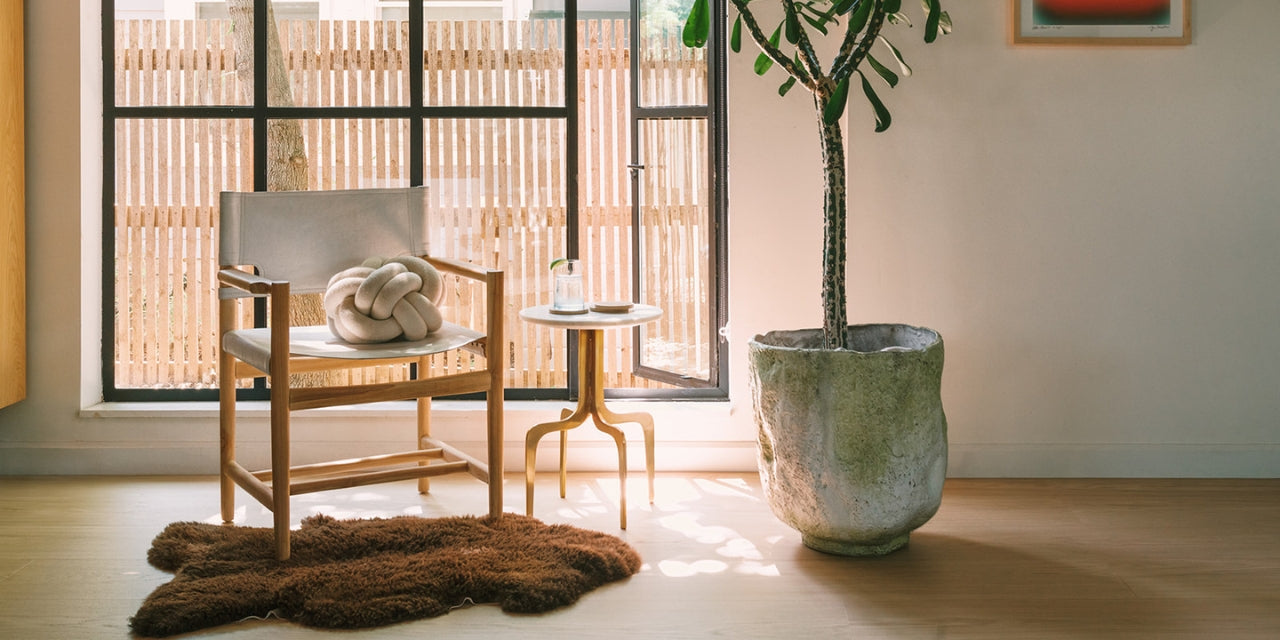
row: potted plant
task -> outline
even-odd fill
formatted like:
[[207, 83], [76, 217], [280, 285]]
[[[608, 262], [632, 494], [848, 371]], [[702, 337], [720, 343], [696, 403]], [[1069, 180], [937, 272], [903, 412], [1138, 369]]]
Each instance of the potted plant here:
[[[876, 59], [873, 50], [888, 54], [904, 77], [911, 70], [881, 30], [887, 26], [912, 27], [898, 0], [780, 0], [773, 2], [729, 0], [737, 12], [730, 35], [730, 49], [740, 51], [744, 32], [761, 49], [753, 69], [761, 76], [776, 66], [787, 74], [778, 92], [783, 95], [798, 85], [811, 93], [818, 122], [825, 179], [822, 293], [823, 328], [771, 332], [757, 336], [749, 342], [751, 385], [759, 439], [759, 464], [765, 493], [776, 516], [800, 532], [805, 545], [822, 551], [847, 555], [882, 555], [906, 545], [909, 533], [929, 519], [939, 508], [947, 458], [946, 423], [939, 397], [944, 348], [940, 335], [930, 329], [896, 324], [848, 325], [846, 308], [846, 163], [842, 121], [851, 85], [858, 83], [874, 111], [876, 132], [888, 130], [892, 119], [862, 64], [893, 88], [901, 75]], [[682, 34], [687, 47], [705, 46], [713, 14], [707, 0], [694, 0]], [[931, 42], [952, 27], [938, 0], [924, 0], [923, 40]], [[757, 10], [766, 5], [778, 25], [770, 31], [761, 24]], [[817, 44], [838, 46], [827, 64], [821, 60]]]

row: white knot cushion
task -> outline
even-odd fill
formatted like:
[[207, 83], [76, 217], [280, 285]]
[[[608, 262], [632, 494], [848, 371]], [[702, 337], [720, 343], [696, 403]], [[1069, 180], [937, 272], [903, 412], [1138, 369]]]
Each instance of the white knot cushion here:
[[324, 305], [330, 331], [344, 341], [356, 344], [381, 343], [403, 338], [410, 341], [420, 340], [443, 326], [443, 318], [437, 306], [442, 296], [444, 282], [438, 271], [426, 261], [414, 256], [402, 256], [388, 259], [374, 257], [366, 260], [359, 266], [347, 269], [331, 277], [324, 295]]

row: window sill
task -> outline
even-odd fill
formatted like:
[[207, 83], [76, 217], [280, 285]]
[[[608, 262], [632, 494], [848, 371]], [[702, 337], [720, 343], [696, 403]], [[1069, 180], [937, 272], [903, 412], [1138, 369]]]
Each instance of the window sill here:
[[[81, 409], [78, 417], [93, 419], [180, 418], [215, 419], [219, 416], [218, 403], [213, 401], [189, 401], [185, 402], [102, 402]], [[607, 404], [615, 410], [649, 412], [658, 420], [662, 416], [696, 416], [703, 419], [726, 418], [732, 413], [732, 402], [699, 402], [610, 399]], [[301, 415], [342, 418], [414, 417], [416, 408], [411, 401], [375, 403], [305, 410]], [[522, 414], [541, 414], [564, 407], [573, 407], [574, 403], [561, 400], [517, 400], [505, 402], [505, 413], [513, 417]], [[435, 400], [432, 404], [433, 415], [461, 417], [484, 414], [483, 400]], [[237, 403], [237, 412], [240, 417], [264, 418], [270, 415], [269, 401], [242, 401]]]

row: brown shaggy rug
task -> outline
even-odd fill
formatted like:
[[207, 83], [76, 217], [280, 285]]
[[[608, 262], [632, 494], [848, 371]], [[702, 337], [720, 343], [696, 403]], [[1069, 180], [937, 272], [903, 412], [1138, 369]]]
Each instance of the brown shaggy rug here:
[[275, 616], [317, 628], [360, 628], [441, 615], [464, 604], [497, 604], [510, 613], [539, 613], [570, 604], [592, 588], [636, 574], [642, 564], [637, 552], [617, 537], [564, 525], [549, 525], [523, 515], [505, 514], [501, 518], [463, 517], [428, 519], [413, 517], [340, 521], [324, 515], [307, 518], [292, 539], [292, 557], [287, 562], [274, 561], [271, 529], [190, 523], [173, 523], [155, 538], [147, 559], [158, 568], [176, 573], [174, 579], [152, 593], [129, 623], [135, 634], [159, 638], [255, 617]]

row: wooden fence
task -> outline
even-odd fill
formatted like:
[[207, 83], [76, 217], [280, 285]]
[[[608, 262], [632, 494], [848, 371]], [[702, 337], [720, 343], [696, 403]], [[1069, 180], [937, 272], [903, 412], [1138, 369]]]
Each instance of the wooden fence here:
[[[218, 192], [252, 189], [251, 122], [233, 118], [118, 119], [115, 162], [116, 260], [115, 384], [119, 388], [216, 388], [216, 308], [213, 293], [217, 256]], [[566, 333], [519, 322], [519, 309], [550, 301], [549, 261], [564, 254], [567, 192], [565, 120], [532, 118], [426, 120], [426, 178], [436, 215], [431, 252], [503, 268], [507, 275], [506, 326], [509, 340], [509, 387], [562, 387], [566, 381]], [[655, 127], [645, 140], [646, 147], [669, 154], [661, 171], [645, 177], [656, 197], [641, 210], [645, 271], [640, 300], [664, 307], [666, 316], [645, 331], [645, 362], [705, 377], [709, 336], [705, 315], [712, 282], [707, 263], [705, 126]], [[631, 299], [632, 234], [628, 163], [629, 56], [623, 20], [579, 22], [581, 171], [578, 176], [580, 255], [588, 264], [590, 299]], [[550, 21], [428, 22], [425, 37], [426, 103], [430, 105], [543, 106], [559, 104], [564, 60], [559, 22]], [[116, 21], [115, 102], [121, 106], [247, 104], [229, 21]], [[408, 27], [395, 22], [279, 22], [282, 55], [296, 106], [379, 106], [408, 104]], [[306, 153], [308, 189], [407, 186], [409, 127], [403, 119], [307, 119], [299, 122]], [[645, 100], [705, 100], [704, 58], [673, 41], [644, 47]], [[609, 387], [657, 387], [631, 374], [631, 333], [618, 331], [606, 334], [606, 374]], [[471, 290], [459, 285], [450, 299], [448, 315], [459, 322], [477, 320]], [[355, 375], [357, 379], [379, 379], [404, 373], [383, 369]], [[437, 368], [467, 367], [467, 362], [439, 358]]]

